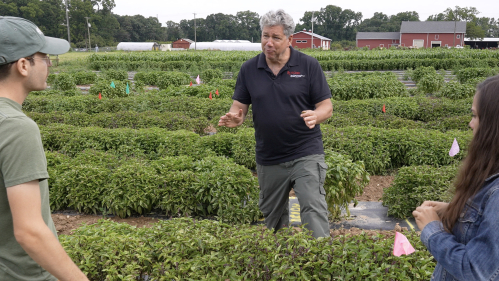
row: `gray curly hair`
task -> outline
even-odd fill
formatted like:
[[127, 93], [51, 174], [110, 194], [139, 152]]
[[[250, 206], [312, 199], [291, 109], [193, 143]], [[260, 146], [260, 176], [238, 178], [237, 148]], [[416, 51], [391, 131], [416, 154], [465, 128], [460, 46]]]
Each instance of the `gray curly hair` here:
[[276, 26], [280, 25], [283, 26], [285, 36], [288, 37], [292, 35], [294, 31], [296, 26], [292, 17], [283, 10], [281, 9], [275, 11], [270, 11], [262, 16], [260, 20], [260, 27], [262, 31], [264, 27], [272, 26]]

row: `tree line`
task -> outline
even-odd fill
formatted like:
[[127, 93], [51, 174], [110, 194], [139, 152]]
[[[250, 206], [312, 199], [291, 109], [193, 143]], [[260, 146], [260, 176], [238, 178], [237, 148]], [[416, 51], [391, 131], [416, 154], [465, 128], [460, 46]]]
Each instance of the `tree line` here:
[[35, 23], [43, 31], [46, 36], [68, 39], [66, 15], [66, 7], [67, 5], [70, 31], [70, 39], [73, 47], [89, 47], [88, 33], [90, 33], [90, 40], [92, 47], [99, 46], [115, 46], [117, 42], [128, 41], [133, 42], [162, 41], [166, 41], [166, 28], [161, 25], [157, 18], [153, 17], [147, 18], [141, 15], [128, 16], [128, 15], [123, 16], [112, 13], [112, 11], [116, 6], [114, 0], [0, 0], [0, 15], [5, 16], [15, 16], [25, 18]]
[[[71, 42], [74, 47], [88, 47], [88, 39], [89, 33], [92, 46], [112, 46], [120, 42], [141, 42], [152, 41], [161, 42], [174, 41], [181, 38], [188, 38], [194, 40], [196, 28], [196, 41], [211, 41], [219, 39], [244, 40], [255, 42], [260, 42], [260, 14], [250, 11], [240, 11], [235, 15], [219, 13], [209, 15], [205, 18], [189, 19], [184, 19], [179, 22], [167, 21], [164, 27], [156, 17], [145, 17], [141, 15], [125, 16], [115, 14], [111, 11], [116, 7], [114, 0], [0, 0], [0, 15], [21, 17], [31, 20], [41, 28], [45, 35], [61, 38], [67, 38], [66, 11], [67, 7], [69, 21]], [[314, 32], [335, 41], [354, 41], [358, 32], [398, 32], [402, 21], [420, 21], [419, 14], [414, 11], [401, 12], [390, 16], [378, 11], [370, 18], [363, 19], [362, 13], [332, 5], [328, 5], [318, 11], [305, 11], [303, 16], [297, 24], [296, 31], [305, 29], [311, 30], [313, 20]], [[499, 22], [493, 18], [483, 17], [478, 16], [480, 12], [474, 7], [457, 7], [429, 16], [426, 21], [467, 21], [467, 37], [473, 38], [494, 37], [499, 37]]]

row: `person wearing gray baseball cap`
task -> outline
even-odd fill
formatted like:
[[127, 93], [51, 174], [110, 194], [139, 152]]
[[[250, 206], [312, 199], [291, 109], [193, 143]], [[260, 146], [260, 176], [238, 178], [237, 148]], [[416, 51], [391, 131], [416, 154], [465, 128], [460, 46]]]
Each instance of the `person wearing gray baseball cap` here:
[[88, 280], [63, 249], [57, 238], [57, 232], [51, 217], [49, 198], [47, 163], [39, 129], [36, 123], [25, 115], [22, 110], [22, 104], [31, 91], [42, 90], [47, 87], [46, 81], [51, 63], [47, 54], [61, 54], [69, 51], [69, 43], [64, 40], [45, 36], [35, 24], [22, 18], [0, 16], [0, 230], [0, 281], [15, 280]]

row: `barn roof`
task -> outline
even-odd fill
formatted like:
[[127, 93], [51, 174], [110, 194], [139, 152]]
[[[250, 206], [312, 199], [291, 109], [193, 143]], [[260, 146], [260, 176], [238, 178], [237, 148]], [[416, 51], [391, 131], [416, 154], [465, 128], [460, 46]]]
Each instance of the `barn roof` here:
[[455, 33], [453, 32], [460, 33], [466, 33], [466, 22], [442, 21], [424, 21], [420, 22], [412, 21], [402, 21], [401, 26], [400, 33]]
[[313, 36], [320, 39], [328, 41], [330, 41], [332, 40], [328, 38], [317, 34], [315, 33], [309, 32], [305, 30], [304, 30], [297, 32], [292, 35], [295, 35], [299, 33], [302, 33], [307, 35], [311, 37], [312, 36]]
[[154, 42], [120, 42], [117, 46], [117, 50], [134, 51], [142, 51], [153, 50], [154, 47], [158, 47], [160, 46], [158, 43]]
[[191, 44], [195, 42], [194, 41], [190, 39], [186, 38], [182, 38], [180, 39], [179, 39], [173, 42], [174, 43], [181, 41], [185, 41]]
[[389, 39], [393, 40], [396, 39], [400, 39], [400, 32], [358, 32], [356, 36], [356, 39]]

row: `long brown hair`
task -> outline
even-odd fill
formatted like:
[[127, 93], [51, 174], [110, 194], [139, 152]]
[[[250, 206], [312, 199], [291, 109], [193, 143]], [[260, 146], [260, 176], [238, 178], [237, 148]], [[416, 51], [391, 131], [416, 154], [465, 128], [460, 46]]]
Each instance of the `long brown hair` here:
[[473, 138], [469, 146], [467, 157], [463, 161], [458, 175], [455, 182], [455, 195], [442, 216], [442, 222], [447, 232], [451, 232], [456, 222], [464, 208], [467, 201], [477, 193], [483, 186], [485, 179], [499, 171], [499, 75], [487, 79], [477, 86], [475, 107], [478, 118], [478, 128], [476, 128]]

